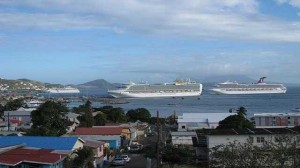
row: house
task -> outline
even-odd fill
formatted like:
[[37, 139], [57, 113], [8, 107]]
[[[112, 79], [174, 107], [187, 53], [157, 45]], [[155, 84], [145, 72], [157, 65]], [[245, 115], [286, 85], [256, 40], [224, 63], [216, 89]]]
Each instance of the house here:
[[256, 127], [257, 128], [282, 128], [287, 127], [291, 128], [300, 125], [300, 113], [257, 113], [259, 114], [254, 114], [254, 119]]
[[121, 135], [125, 137], [130, 140], [131, 139], [131, 135], [130, 126], [127, 124], [122, 124], [118, 123], [112, 124], [107, 124], [107, 122], [105, 126], [93, 126], [93, 128], [102, 128], [117, 127], [122, 128], [122, 130]]
[[55, 167], [56, 168], [63, 168], [63, 160], [65, 159], [67, 155], [65, 154], [58, 153], [54, 153], [53, 150], [47, 149], [26, 148], [24, 147], [16, 147], [18, 148], [11, 149], [7, 151], [0, 153], [0, 168], [15, 167], [36, 167], [51, 168]]
[[4, 117], [6, 125], [8, 125], [8, 122], [12, 125], [16, 126], [30, 124], [31, 122], [31, 111], [23, 110], [25, 111], [4, 111]]
[[84, 146], [92, 148], [94, 153], [94, 167], [102, 167], [104, 162], [104, 160], [108, 160], [107, 157], [104, 152], [105, 150], [105, 142], [99, 141], [87, 140], [83, 140], [85, 141]]
[[183, 113], [182, 116], [178, 116], [178, 121], [177, 119], [178, 125], [178, 131], [192, 131], [198, 129], [205, 128], [209, 128], [213, 129], [217, 127], [219, 125], [219, 121], [224, 120], [226, 117], [237, 114], [235, 113]]
[[67, 133], [69, 133], [75, 130], [78, 126], [80, 123], [78, 119], [76, 118], [80, 115], [75, 113], [69, 112], [65, 114], [67, 115], [65, 116], [68, 121], [72, 123], [72, 125], [69, 125], [67, 128]]
[[62, 168], [63, 166], [63, 161], [67, 155], [71, 155], [74, 151], [83, 147], [84, 142], [82, 139], [75, 137], [52, 137], [24, 136], [20, 137], [16, 136], [0, 136], [0, 168], [8, 167], [12, 166], [21, 167], [43, 167], [48, 168], [46, 167], [53, 168], [53, 167]]
[[84, 139], [91, 140], [108, 142], [111, 148], [115, 149], [119, 149], [121, 145], [122, 131], [123, 129], [119, 127], [103, 127], [99, 128], [95, 127], [92, 128], [88, 127], [79, 127], [78, 129], [77, 127], [73, 134], [70, 134], [70, 136], [78, 136]]
[[181, 131], [177, 132], [171, 132], [172, 142], [173, 145], [193, 145], [193, 141], [192, 139], [196, 137], [196, 132], [190, 132]]
[[36, 136], [0, 136], [0, 148], [3, 148], [8, 146], [23, 145], [26, 147], [30, 148], [34, 148], [49, 149], [53, 150], [56, 152], [68, 154], [71, 153], [77, 149], [79, 149], [83, 147], [84, 142], [81, 138], [75, 137], [56, 137]]
[[296, 127], [292, 128], [271, 128], [239, 129], [201, 129], [196, 131], [197, 136], [193, 140], [193, 144], [196, 148], [196, 154], [199, 159], [209, 161], [209, 150], [216, 146], [221, 145], [226, 145], [235, 142], [243, 144], [247, 142], [251, 143], [255, 146], [261, 147], [265, 142], [277, 142], [277, 138], [284, 135], [295, 135], [300, 136], [300, 128]]

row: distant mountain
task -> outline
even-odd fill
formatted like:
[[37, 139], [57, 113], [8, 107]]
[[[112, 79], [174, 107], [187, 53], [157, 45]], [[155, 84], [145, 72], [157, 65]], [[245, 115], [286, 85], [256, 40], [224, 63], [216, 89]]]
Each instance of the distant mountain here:
[[92, 81], [88, 82], [87, 82], [83, 84], [77, 85], [78, 87], [93, 88], [111, 89], [117, 88], [116, 87], [116, 85], [110, 83], [103, 79], [99, 79], [95, 80]]

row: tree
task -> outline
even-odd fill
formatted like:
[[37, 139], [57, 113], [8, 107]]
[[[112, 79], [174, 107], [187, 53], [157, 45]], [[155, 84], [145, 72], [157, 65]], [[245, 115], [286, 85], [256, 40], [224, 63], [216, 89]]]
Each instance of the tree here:
[[237, 111], [236, 111], [239, 116], [244, 116], [244, 117], [248, 114], [245, 112], [247, 112], [246, 108], [242, 106], [238, 108]]
[[[251, 122], [246, 118], [246, 114], [247, 110], [243, 107], [239, 107], [236, 112], [237, 113], [236, 115], [232, 115], [227, 117], [219, 122], [219, 127], [218, 125], [217, 129], [222, 129], [227, 128], [225, 129], [232, 128], [240, 129], [245, 128], [254, 128], [254, 124]], [[232, 109], [228, 110], [231, 112], [232, 112]]]
[[3, 106], [4, 105], [0, 104], [0, 116], [2, 116], [5, 110], [6, 111], [11, 111], [16, 110], [23, 106], [24, 102], [23, 104], [23, 99], [13, 99], [15, 100], [10, 100]]
[[6, 103], [4, 107], [5, 110], [7, 111], [11, 111], [16, 110], [21, 107], [22, 107], [24, 103], [23, 104], [23, 99], [13, 99], [15, 100], [11, 100]]
[[117, 123], [118, 122], [123, 122], [127, 121], [126, 116], [123, 109], [121, 108], [112, 108], [112, 109], [105, 111], [106, 117], [107, 115], [107, 120]]
[[129, 121], [133, 121], [134, 122], [138, 120], [142, 121], [143, 122], [149, 122], [150, 118], [151, 118], [151, 114], [150, 113], [147, 109], [143, 108], [138, 108], [134, 110], [129, 110], [126, 114], [127, 118], [128, 116]]
[[59, 136], [65, 134], [67, 126], [67, 121], [65, 118], [65, 114], [68, 110], [68, 108], [64, 105], [58, 102], [56, 102], [49, 100], [51, 101], [47, 101], [38, 108], [38, 109], [31, 112], [32, 122], [33, 124], [31, 129], [29, 130], [28, 135], [51, 136]]
[[280, 168], [285, 167], [300, 167], [300, 157], [299, 159], [300, 151], [296, 148], [299, 141], [295, 135], [282, 135], [280, 136], [276, 136], [274, 140], [265, 141], [265, 143], [261, 146], [256, 146], [249, 138], [247, 142], [241, 143], [236, 141], [223, 145], [218, 145], [211, 149], [210, 154], [210, 159], [209, 163], [210, 167], [230, 167], [234, 168], [241, 167], [247, 168], [258, 167], [276, 167]]
[[[149, 124], [157, 124], [157, 117], [151, 117], [149, 121]], [[159, 118], [159, 123], [163, 125], [166, 123], [166, 119], [164, 118]]]
[[80, 105], [76, 110], [75, 108], [75, 111], [82, 114], [82, 115], [78, 117], [78, 119], [80, 122], [80, 127], [90, 127], [94, 126], [94, 118], [92, 112], [93, 112], [92, 105], [91, 101], [88, 100], [84, 105]]
[[102, 126], [105, 125], [107, 119], [105, 118], [107, 118], [105, 113], [101, 113], [103, 112], [99, 113], [94, 117], [94, 125], [98, 126]]
[[170, 168], [174, 167], [175, 164], [185, 164], [189, 162], [192, 158], [192, 153], [194, 152], [190, 152], [188, 146], [182, 145], [180, 145], [176, 147], [172, 145], [168, 145], [163, 149], [162, 158], [163, 162], [167, 162], [169, 164]]
[[94, 164], [92, 164], [94, 160], [94, 154], [92, 148], [88, 147], [83, 147], [83, 148], [76, 151], [75, 152], [76, 156], [73, 161], [74, 166], [78, 167], [82, 167], [83, 168], [87, 166], [90, 167]]

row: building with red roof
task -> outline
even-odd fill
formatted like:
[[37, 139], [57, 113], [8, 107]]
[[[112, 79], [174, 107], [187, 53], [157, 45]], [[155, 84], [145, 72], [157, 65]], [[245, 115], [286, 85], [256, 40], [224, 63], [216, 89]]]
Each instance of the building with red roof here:
[[117, 149], [121, 146], [122, 132], [123, 129], [120, 127], [92, 127], [94, 128], [88, 127], [79, 127], [78, 129], [77, 127], [72, 136], [78, 136], [84, 139], [90, 140], [101, 141], [107, 142], [111, 148]]
[[87, 127], [80, 127], [76, 129], [74, 133], [77, 135], [121, 135], [122, 131], [122, 128], [120, 127], [91, 127], [93, 128]]
[[53, 150], [46, 149], [42, 149], [28, 148], [20, 147], [22, 148], [17, 148], [9, 150], [0, 154], [0, 167], [9, 166], [28, 167], [32, 166], [37, 167], [46, 167], [44, 168], [51, 167], [63, 167], [63, 160], [66, 158], [67, 154], [53, 153]]

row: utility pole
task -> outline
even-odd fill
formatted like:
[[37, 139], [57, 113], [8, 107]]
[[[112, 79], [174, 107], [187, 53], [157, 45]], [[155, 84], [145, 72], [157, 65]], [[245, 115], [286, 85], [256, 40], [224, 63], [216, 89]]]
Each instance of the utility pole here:
[[10, 131], [10, 115], [8, 111], [8, 131]]
[[159, 115], [159, 111], [157, 111], [157, 124], [156, 122], [157, 128], [157, 151], [156, 158], [157, 164], [157, 168], [160, 168], [160, 126]]

